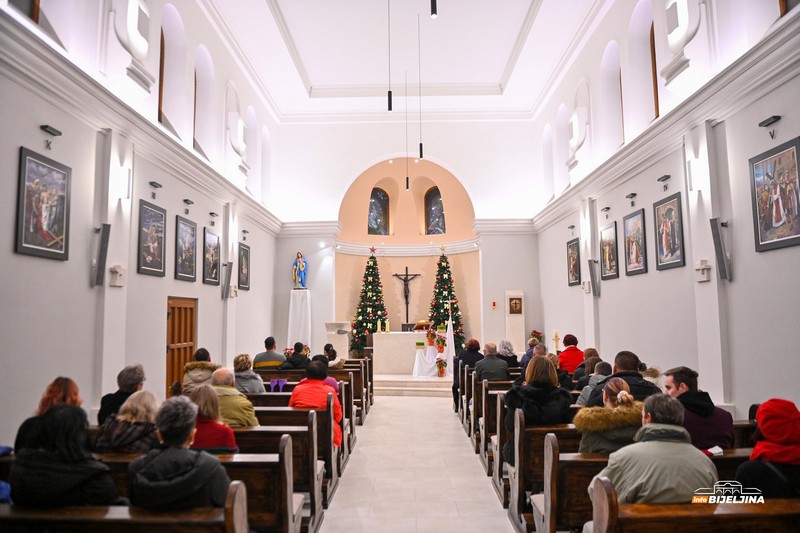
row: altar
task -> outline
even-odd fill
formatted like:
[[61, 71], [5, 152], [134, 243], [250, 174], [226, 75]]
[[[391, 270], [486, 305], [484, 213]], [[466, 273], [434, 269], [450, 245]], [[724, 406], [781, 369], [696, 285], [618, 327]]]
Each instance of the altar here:
[[[435, 359], [439, 357], [444, 358], [448, 361], [447, 376], [452, 376], [452, 356], [447, 349], [444, 354], [437, 354], [435, 348], [427, 345], [425, 330], [415, 332], [403, 332], [377, 333], [372, 336], [373, 342], [373, 362], [375, 374], [410, 375], [424, 375], [430, 377], [435, 376]], [[422, 349], [417, 348], [417, 343], [425, 343]]]

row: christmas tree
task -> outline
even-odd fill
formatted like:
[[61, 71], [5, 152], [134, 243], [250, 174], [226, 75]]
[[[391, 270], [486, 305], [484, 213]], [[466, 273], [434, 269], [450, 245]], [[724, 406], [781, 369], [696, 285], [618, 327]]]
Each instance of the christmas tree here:
[[[429, 316], [433, 328], [440, 326], [446, 326], [452, 313], [453, 329], [456, 353], [464, 347], [465, 338], [462, 326], [461, 314], [455, 292], [454, 282], [447, 256], [442, 254], [438, 260], [436, 278]], [[450, 308], [447, 307], [450, 301]]]
[[361, 354], [365, 346], [368, 333], [377, 331], [377, 324], [379, 320], [384, 328], [388, 313], [386, 310], [382, 290], [383, 286], [381, 282], [377, 261], [374, 255], [374, 248], [372, 248], [370, 256], [367, 261], [357, 308], [352, 324], [353, 337], [350, 346], [350, 350]]

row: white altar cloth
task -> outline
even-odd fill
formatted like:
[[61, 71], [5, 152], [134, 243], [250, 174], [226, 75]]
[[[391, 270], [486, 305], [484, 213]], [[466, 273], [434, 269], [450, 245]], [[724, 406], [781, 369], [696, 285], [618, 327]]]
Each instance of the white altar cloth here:
[[[437, 369], [435, 363], [435, 358], [431, 361], [428, 356], [428, 355], [422, 348], [418, 348], [416, 351], [414, 367], [413, 368], [413, 377], [417, 378], [422, 377], [437, 377]], [[428, 347], [433, 349], [434, 355], [436, 351], [434, 347]]]

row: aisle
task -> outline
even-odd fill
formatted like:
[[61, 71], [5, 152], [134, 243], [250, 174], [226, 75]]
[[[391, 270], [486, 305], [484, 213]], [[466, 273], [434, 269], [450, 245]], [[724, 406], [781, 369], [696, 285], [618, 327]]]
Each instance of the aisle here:
[[491, 485], [491, 480], [482, 469], [478, 456], [471, 451], [469, 440], [452, 409], [452, 398], [376, 396], [365, 425], [357, 428], [357, 444], [324, 519], [320, 533], [391, 532], [513, 532], [511, 524]]

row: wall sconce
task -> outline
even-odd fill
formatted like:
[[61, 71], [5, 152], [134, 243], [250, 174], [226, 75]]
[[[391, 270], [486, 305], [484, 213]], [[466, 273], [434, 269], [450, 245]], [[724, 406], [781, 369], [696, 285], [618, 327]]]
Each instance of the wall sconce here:
[[[760, 127], [768, 127], [773, 124], [781, 120], [781, 116], [777, 115], [773, 115], [762, 121], [757, 125]], [[43, 130], [46, 126], [42, 126]], [[60, 132], [56, 134], [60, 136]]]
[[631, 207], [634, 207], [635, 205], [634, 198], [638, 195], [635, 193], [628, 193], [630, 194], [626, 195], [626, 198], [631, 200]]
[[607, 206], [601, 209], [602, 212], [605, 213], [605, 218], [608, 219], [608, 212], [609, 212], [611, 208]]
[[210, 212], [209, 214], [212, 218], [211, 222], [210, 220], [210, 224], [212, 227], [215, 226], [215, 221], [212, 219], [219, 216], [216, 212]]
[[[189, 206], [193, 205], [194, 203], [191, 199], [185, 198], [184, 200], [183, 198], [183, 203]], [[188, 207], [184, 209], [184, 214], [188, 215], [189, 214], [189, 210]]]
[[438, 15], [437, 10], [437, 0], [431, 0], [431, 18], [436, 19]]
[[249, 233], [249, 231], [245, 229], [243, 230], [242, 231], [243, 236], [242, 239], [244, 241], [246, 241], [246, 235], [250, 234]]
[[[49, 125], [41, 125], [40, 128], [42, 130], [53, 136], [61, 136], [62, 132], [53, 127]], [[776, 118], [780, 119], [780, 116]]]
[[575, 226], [574, 224], [570, 225], [569, 224], [568, 228], [571, 232], [571, 236], [574, 236], [574, 232]]
[[666, 191], [668, 190], [668, 185], [666, 182], [672, 177], [669, 175], [663, 175], [657, 179], [657, 181], [663, 184], [663, 190]]
[[[155, 181], [151, 181], [150, 180], [149, 185], [155, 189], [159, 189], [163, 187], [162, 186], [161, 184]], [[151, 191], [151, 199], [155, 200], [157, 195], [155, 191]]]

